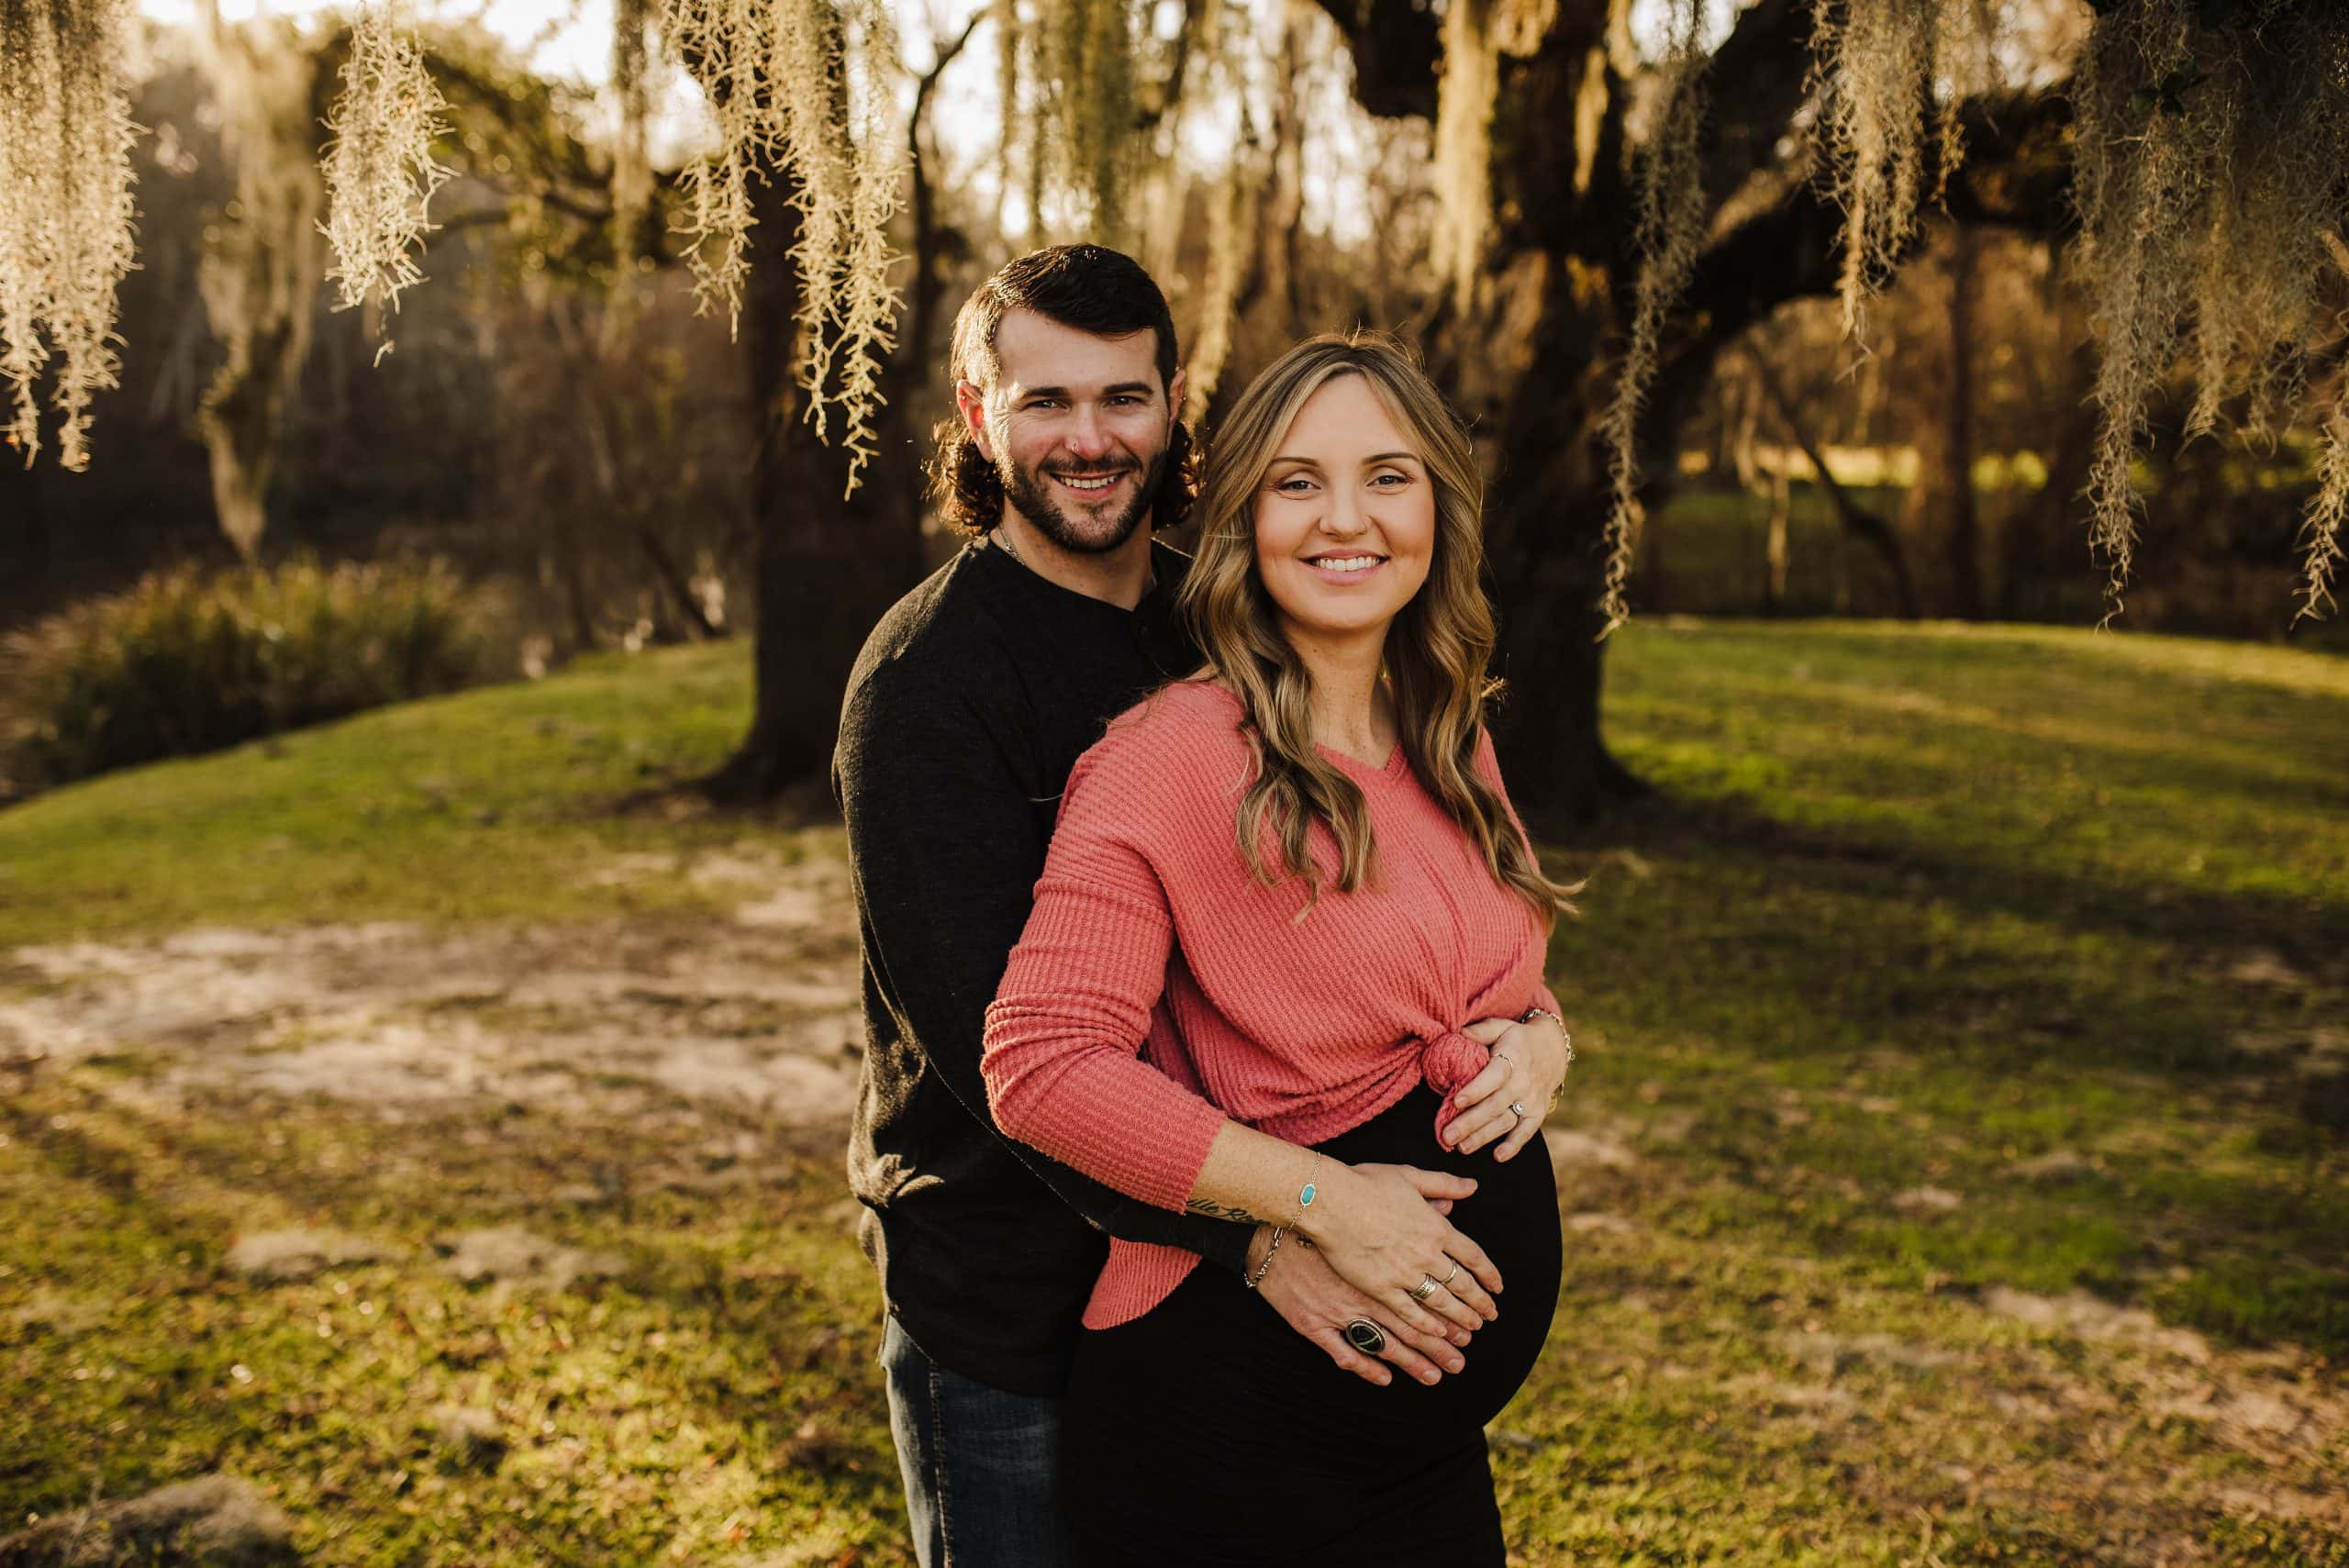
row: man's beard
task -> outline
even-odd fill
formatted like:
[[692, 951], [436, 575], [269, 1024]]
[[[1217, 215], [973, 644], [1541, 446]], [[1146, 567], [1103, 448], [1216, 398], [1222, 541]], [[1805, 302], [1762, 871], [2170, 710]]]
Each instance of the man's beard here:
[[1031, 475], [1014, 467], [1008, 460], [997, 462], [998, 477], [1010, 506], [1060, 548], [1074, 553], [1108, 553], [1124, 545], [1153, 508], [1170, 449], [1163, 446], [1144, 468], [1127, 509], [1112, 520], [1105, 533], [1082, 533], [1048, 491], [1041, 466]]

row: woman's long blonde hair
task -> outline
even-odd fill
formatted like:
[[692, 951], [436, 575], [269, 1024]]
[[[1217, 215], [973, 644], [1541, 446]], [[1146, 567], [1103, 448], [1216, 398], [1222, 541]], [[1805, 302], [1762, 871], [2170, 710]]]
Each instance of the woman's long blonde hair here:
[[1375, 873], [1375, 844], [1362, 787], [1316, 749], [1309, 705], [1310, 673], [1285, 636], [1256, 565], [1255, 502], [1266, 471], [1304, 404], [1321, 386], [1342, 374], [1362, 376], [1422, 460], [1435, 488], [1437, 528], [1429, 577], [1389, 626], [1384, 656], [1404, 753], [1421, 781], [1478, 846], [1494, 877], [1530, 903], [1546, 930], [1570, 891], [1549, 880], [1515, 830], [1501, 795], [1474, 771], [1479, 728], [1500, 684], [1486, 673], [1496, 641], [1493, 613], [1481, 587], [1483, 480], [1468, 433], [1404, 345], [1383, 333], [1362, 329], [1315, 336], [1296, 345], [1254, 377], [1217, 428], [1194, 512], [1201, 526], [1177, 606], [1212, 675], [1240, 697], [1255, 768], [1237, 813], [1238, 845], [1252, 874], [1267, 885], [1276, 880], [1261, 847], [1268, 822], [1278, 833], [1283, 870], [1307, 882], [1309, 910], [1320, 895], [1320, 875], [1307, 850], [1308, 824], [1318, 816], [1333, 830], [1341, 853], [1340, 892], [1352, 892]]

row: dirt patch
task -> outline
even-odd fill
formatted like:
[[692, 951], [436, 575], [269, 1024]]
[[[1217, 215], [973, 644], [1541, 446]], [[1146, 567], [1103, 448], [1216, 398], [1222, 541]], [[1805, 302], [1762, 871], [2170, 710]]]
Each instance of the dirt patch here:
[[43, 1069], [107, 1057], [137, 1062], [107, 1092], [146, 1105], [169, 1105], [196, 1088], [365, 1103], [390, 1118], [449, 1102], [512, 1102], [558, 1114], [629, 1115], [662, 1099], [740, 1103], [791, 1127], [843, 1130], [854, 1101], [862, 1039], [853, 903], [838, 853], [813, 853], [796, 862], [738, 849], [688, 862], [673, 855], [625, 855], [586, 873], [592, 882], [681, 875], [749, 895], [725, 917], [696, 925], [668, 917], [450, 930], [395, 920], [264, 930], [205, 927], [137, 943], [72, 942], [17, 948], [12, 959], [36, 984], [0, 1004], [0, 1058]]
[[299, 1283], [333, 1269], [395, 1257], [395, 1250], [367, 1239], [332, 1230], [296, 1228], [240, 1235], [227, 1253], [225, 1262], [235, 1272], [265, 1283]]
[[138, 1498], [83, 1509], [43, 1522], [0, 1541], [0, 1562], [66, 1565], [198, 1562], [231, 1568], [297, 1563], [302, 1560], [291, 1544], [291, 1524], [283, 1512], [242, 1479], [215, 1473], [173, 1484]]

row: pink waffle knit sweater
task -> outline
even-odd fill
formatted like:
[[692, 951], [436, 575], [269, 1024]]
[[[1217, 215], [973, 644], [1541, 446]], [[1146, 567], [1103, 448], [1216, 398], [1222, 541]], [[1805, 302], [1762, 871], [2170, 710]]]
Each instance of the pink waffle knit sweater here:
[[[1322, 749], [1364, 788], [1377, 848], [1377, 876], [1352, 894], [1337, 893], [1335, 837], [1317, 820], [1308, 847], [1324, 871], [1321, 902], [1303, 921], [1304, 884], [1289, 876], [1266, 888], [1252, 877], [1238, 850], [1235, 812], [1252, 766], [1236, 695], [1210, 683], [1174, 684], [1119, 717], [1072, 771], [1030, 916], [986, 1016], [983, 1069], [995, 1118], [1005, 1133], [1141, 1200], [1182, 1210], [1226, 1118], [1303, 1145], [1319, 1142], [1366, 1122], [1424, 1082], [1446, 1095], [1465, 1084], [1489, 1060], [1486, 1047], [1461, 1031], [1470, 1021], [1558, 1006], [1542, 983], [1543, 935], [1527, 903], [1492, 877], [1471, 839], [1423, 787], [1397, 746], [1384, 768]], [[1199, 1261], [1190, 1251], [1115, 1240], [1082, 1319], [1089, 1329], [1128, 1322], [1164, 1300]], [[1488, 783], [1500, 784], [1489, 738], [1480, 734], [1475, 766]]]

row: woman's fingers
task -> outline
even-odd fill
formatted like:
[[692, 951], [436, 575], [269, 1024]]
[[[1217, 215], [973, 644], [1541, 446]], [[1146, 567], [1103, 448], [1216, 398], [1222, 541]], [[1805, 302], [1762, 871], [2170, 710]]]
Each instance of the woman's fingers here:
[[1512, 1130], [1504, 1136], [1496, 1149], [1494, 1156], [1497, 1161], [1507, 1161], [1517, 1153], [1540, 1132], [1543, 1118], [1529, 1106], [1528, 1113]]
[[[1443, 1244], [1451, 1258], [1459, 1262], [1468, 1275], [1472, 1275], [1486, 1291], [1496, 1296], [1503, 1289], [1503, 1280], [1500, 1273], [1479, 1244], [1455, 1229]], [[1453, 1284], [1460, 1284], [1460, 1276], [1454, 1276]]]
[[1446, 1129], [1453, 1150], [1463, 1153], [1473, 1152], [1507, 1133], [1515, 1114], [1509, 1109], [1508, 1090], [1502, 1089], [1487, 1099], [1460, 1112]]
[[1477, 1183], [1472, 1177], [1406, 1165], [1365, 1165], [1359, 1168], [1366, 1173], [1377, 1171], [1390, 1171], [1397, 1173], [1414, 1188], [1423, 1199], [1462, 1199], [1473, 1195]]
[[1508, 1080], [1512, 1065], [1511, 1060], [1496, 1054], [1474, 1077], [1453, 1095], [1453, 1103], [1464, 1111], [1468, 1106], [1486, 1099], [1504, 1086]]
[[[1464, 1327], [1481, 1324], [1484, 1320], [1476, 1311], [1448, 1290], [1437, 1290], [1424, 1304], [1423, 1311], [1432, 1318]], [[1404, 1304], [1412, 1300], [1408, 1290], [1397, 1293]], [[1439, 1327], [1422, 1331], [1439, 1333], [1442, 1331]], [[1399, 1306], [1392, 1308], [1398, 1311], [1408, 1310]]]

